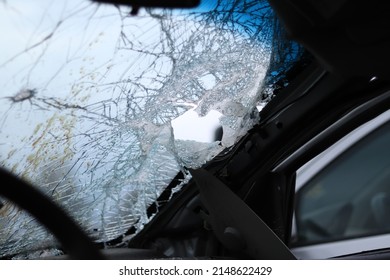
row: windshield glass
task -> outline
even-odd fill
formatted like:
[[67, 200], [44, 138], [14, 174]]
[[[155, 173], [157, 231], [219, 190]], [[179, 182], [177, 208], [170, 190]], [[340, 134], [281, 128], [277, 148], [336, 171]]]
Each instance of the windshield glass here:
[[[299, 49], [291, 43], [280, 44], [288, 55], [275, 48], [275, 40], [280, 41], [282, 37], [273, 13], [266, 1], [203, 1], [200, 7], [190, 10], [141, 9], [137, 16], [130, 15], [131, 8], [97, 4], [87, 1], [74, 0], [62, 1], [38, 0], [34, 1], [15, 0], [0, 2], [1, 49], [0, 68], [1, 85], [0, 98], [0, 161], [2, 166], [17, 176], [31, 182], [68, 211], [95, 241], [105, 243], [120, 236], [132, 238], [124, 235], [132, 225], [138, 232], [151, 217], [146, 210], [179, 172], [184, 179], [177, 185], [176, 191], [190, 179], [187, 169], [199, 167], [223, 150], [230, 147], [258, 121], [258, 111], [272, 96], [272, 82], [298, 57]], [[32, 218], [1, 198], [0, 209], [0, 256], [11, 255], [30, 250], [45, 240], [46, 247], [51, 241], [50, 236], [36, 225]]]

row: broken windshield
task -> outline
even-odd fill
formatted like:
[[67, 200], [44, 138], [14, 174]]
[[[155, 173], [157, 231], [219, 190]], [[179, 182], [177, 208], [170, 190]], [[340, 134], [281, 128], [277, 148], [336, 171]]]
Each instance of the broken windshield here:
[[[186, 169], [199, 167], [224, 149], [230, 147], [258, 121], [258, 109], [272, 97], [272, 77], [280, 75], [285, 64], [298, 57], [299, 49], [290, 44], [287, 58], [275, 52], [275, 18], [266, 1], [204, 1], [198, 9], [186, 10], [141, 9], [137, 16], [130, 15], [131, 8], [97, 4], [89, 1], [71, 0], [56, 2], [45, 0], [33, 1], [16, 0], [0, 2], [1, 50], [0, 66], [1, 86], [0, 99], [0, 164], [17, 176], [31, 182], [63, 207], [87, 232], [95, 241], [105, 243], [119, 236], [130, 238], [124, 234], [133, 225], [138, 232], [149, 219], [146, 210], [179, 172], [183, 173], [184, 180], [178, 188], [191, 178]], [[36, 244], [55, 242], [26, 214], [1, 198], [0, 209], [0, 256], [11, 255], [35, 249]]]

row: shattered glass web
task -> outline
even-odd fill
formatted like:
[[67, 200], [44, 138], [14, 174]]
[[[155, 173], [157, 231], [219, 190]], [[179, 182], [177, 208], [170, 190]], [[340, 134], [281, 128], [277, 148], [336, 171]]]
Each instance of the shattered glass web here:
[[[190, 12], [175, 12], [159, 10], [141, 10], [138, 17], [130, 17], [128, 9], [92, 4], [87, 1], [64, 1], [61, 7], [43, 0], [38, 3], [26, 1], [0, 2], [2, 33], [0, 72], [1, 80], [0, 131], [0, 159], [3, 166], [18, 176], [32, 182], [65, 208], [96, 241], [105, 242], [122, 235], [134, 224], [139, 231], [147, 221], [146, 209], [178, 173], [182, 172], [188, 177], [185, 167], [198, 167], [225, 148], [233, 144], [257, 121], [255, 111], [271, 53], [272, 28], [273, 16], [268, 6], [261, 1], [216, 1], [214, 10], [201, 9]], [[6, 202], [0, 210], [0, 255], [9, 255], [35, 249], [37, 243], [42, 249], [52, 242], [48, 233], [37, 225], [27, 214]], [[190, 109], [195, 109], [200, 116], [204, 116], [213, 109], [222, 113], [223, 138], [221, 142], [203, 143], [174, 139], [171, 121]]]

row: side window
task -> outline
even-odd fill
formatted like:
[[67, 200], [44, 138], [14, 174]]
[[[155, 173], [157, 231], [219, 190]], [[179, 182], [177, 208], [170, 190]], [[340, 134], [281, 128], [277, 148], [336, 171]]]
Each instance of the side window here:
[[369, 134], [350, 147], [317, 173], [297, 191], [296, 208], [295, 216], [296, 222], [296, 229], [295, 246], [323, 243], [333, 241], [375, 235], [390, 232], [390, 123], [386, 123]]

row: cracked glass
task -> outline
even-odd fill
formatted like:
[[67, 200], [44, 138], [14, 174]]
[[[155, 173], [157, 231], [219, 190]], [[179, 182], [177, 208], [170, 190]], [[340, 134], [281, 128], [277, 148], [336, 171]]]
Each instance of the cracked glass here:
[[[204, 1], [200, 7], [190, 10], [141, 9], [137, 16], [130, 15], [131, 8], [99, 4], [77, 0], [60, 1], [40, 0], [33, 1], [15, 0], [0, 2], [0, 54], [0, 99], [0, 165], [19, 177], [31, 182], [65, 209], [95, 241], [107, 245], [110, 240], [121, 237], [124, 242], [132, 236], [125, 233], [133, 226], [138, 232], [152, 217], [145, 212], [178, 173], [182, 173], [184, 178], [178, 188], [189, 180], [187, 169], [199, 167], [223, 150], [232, 146], [258, 121], [258, 108], [271, 98], [271, 77], [283, 72], [269, 66], [275, 61], [287, 61], [274, 53], [275, 18], [266, 1]], [[0, 256], [15, 255], [52, 246], [56, 242], [31, 217], [4, 199], [0, 199]], [[290, 55], [299, 51], [291, 47]]]

